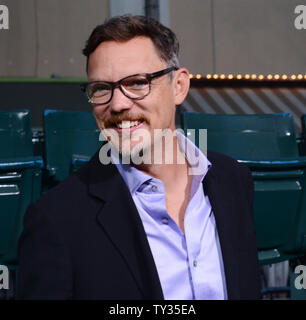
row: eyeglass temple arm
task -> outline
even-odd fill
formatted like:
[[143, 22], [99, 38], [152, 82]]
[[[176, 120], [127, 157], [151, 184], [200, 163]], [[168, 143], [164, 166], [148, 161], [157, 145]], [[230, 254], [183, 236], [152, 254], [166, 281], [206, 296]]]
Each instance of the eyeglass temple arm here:
[[166, 69], [150, 74], [148, 76], [149, 79], [152, 79], [156, 77], [161, 76], [175, 70], [178, 70], [179, 68], [175, 66], [171, 66], [173, 67], [170, 67]]

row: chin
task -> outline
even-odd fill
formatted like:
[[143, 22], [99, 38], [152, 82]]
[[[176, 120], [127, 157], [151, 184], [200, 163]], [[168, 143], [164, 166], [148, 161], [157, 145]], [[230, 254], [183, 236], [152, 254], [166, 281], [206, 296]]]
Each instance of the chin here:
[[151, 144], [148, 140], [144, 143], [138, 143], [131, 147], [130, 148], [130, 143], [123, 144], [121, 148], [119, 150], [118, 146], [114, 146], [124, 160], [124, 163], [133, 164], [149, 164], [151, 161]]

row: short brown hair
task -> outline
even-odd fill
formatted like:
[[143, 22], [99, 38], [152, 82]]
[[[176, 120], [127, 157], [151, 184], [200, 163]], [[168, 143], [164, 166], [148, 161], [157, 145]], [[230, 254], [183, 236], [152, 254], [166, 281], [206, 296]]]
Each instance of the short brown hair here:
[[86, 71], [88, 68], [89, 55], [104, 41], [127, 41], [138, 36], [145, 36], [151, 39], [161, 59], [166, 62], [167, 65], [172, 66], [179, 67], [178, 54], [179, 56], [179, 43], [176, 36], [173, 31], [163, 25], [154, 19], [143, 16], [129, 15], [123, 15], [107, 19], [104, 24], [99, 25], [94, 29], [86, 43], [83, 53], [87, 58]]

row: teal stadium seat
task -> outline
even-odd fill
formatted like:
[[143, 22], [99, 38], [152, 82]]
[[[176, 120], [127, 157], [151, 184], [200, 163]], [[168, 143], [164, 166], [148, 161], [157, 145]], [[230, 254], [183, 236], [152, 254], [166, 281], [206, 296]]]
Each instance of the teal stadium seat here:
[[[305, 190], [306, 164], [306, 157], [299, 156], [292, 114], [281, 114], [234, 115], [208, 114], [186, 112], [182, 116], [182, 123], [185, 133], [191, 129], [207, 129], [207, 149], [225, 154], [236, 159], [250, 168], [254, 182], [255, 190], [254, 209], [259, 259], [262, 265], [288, 260], [305, 254], [306, 250], [306, 194]], [[196, 134], [195, 141], [198, 145], [199, 139]]]
[[43, 165], [42, 158], [33, 155], [31, 119], [29, 110], [3, 111], [1, 109], [0, 114], [0, 209], [0, 265], [6, 265], [12, 270], [18, 267], [17, 249], [19, 236], [21, 235], [24, 214], [29, 204], [34, 201], [40, 196], [41, 186], [41, 169]]
[[301, 121], [302, 131], [300, 139], [300, 144], [299, 146], [300, 154], [306, 156], [306, 114], [304, 114], [303, 116], [302, 114]]
[[99, 139], [100, 132], [97, 126], [94, 118], [92, 112], [82, 112], [51, 110], [44, 110], [44, 117], [45, 143], [45, 158], [47, 169], [47, 183], [49, 188], [68, 177], [72, 172], [78, 169], [88, 161], [99, 149], [102, 143]]

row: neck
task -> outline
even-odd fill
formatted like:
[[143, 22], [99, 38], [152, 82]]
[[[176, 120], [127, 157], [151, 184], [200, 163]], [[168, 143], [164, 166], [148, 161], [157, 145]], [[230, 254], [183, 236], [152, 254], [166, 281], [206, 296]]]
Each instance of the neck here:
[[[171, 189], [175, 187], [179, 181], [185, 180], [188, 174], [189, 165], [184, 154], [180, 150], [178, 143], [177, 137], [175, 136], [170, 150], [167, 145], [163, 145], [163, 151], [161, 159], [161, 163], [154, 163], [154, 153], [152, 149], [151, 153], [151, 160], [150, 164], [132, 165], [139, 170], [149, 175], [162, 181], [166, 189], [169, 188]], [[166, 154], [166, 149], [168, 153], [171, 149], [173, 155], [171, 163], [167, 163]]]

